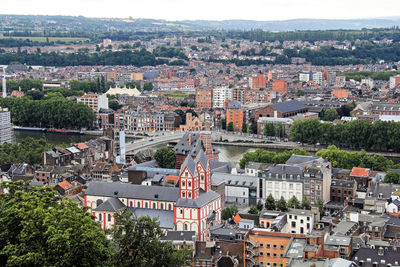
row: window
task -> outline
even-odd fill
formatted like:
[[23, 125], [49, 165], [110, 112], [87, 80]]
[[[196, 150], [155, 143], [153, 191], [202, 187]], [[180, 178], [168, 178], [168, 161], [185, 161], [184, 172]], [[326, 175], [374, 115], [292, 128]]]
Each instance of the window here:
[[275, 253], [274, 252], [273, 257], [277, 257], [277, 254]]
[[296, 227], [296, 222], [295, 221], [291, 221], [293, 222], [291, 223], [292, 227]]
[[137, 202], [137, 207], [139, 207], [140, 209], [141, 204], [140, 206], [140, 202]]
[[191, 198], [191, 193], [188, 193], [188, 198]]
[[148, 208], [148, 202], [145, 203], [145, 208]]
[[164, 204], [162, 202], [160, 205], [160, 209], [164, 209]]
[[266, 254], [268, 258], [269, 256], [270, 258], [270, 253], [269, 252]]
[[302, 220], [301, 218], [300, 223], [303, 224], [304, 222], [303, 218]]
[[201, 175], [201, 181], [204, 181], [204, 175]]
[[185, 181], [182, 181], [182, 187], [185, 187]]
[[153, 209], [156, 209], [156, 203], [153, 203]]
[[188, 187], [191, 187], [191, 182], [188, 182]]
[[186, 224], [184, 224], [184, 230], [187, 231], [188, 229], [188, 225]]
[[182, 192], [182, 197], [185, 198], [186, 196], [185, 192]]
[[289, 219], [292, 219], [292, 215], [289, 215]]
[[270, 248], [270, 244], [267, 244], [267, 248]]
[[275, 245], [274, 243], [273, 248], [276, 249], [277, 247], [276, 243]]
[[307, 221], [310, 221], [310, 217], [307, 217]]
[[260, 252], [260, 256], [263, 256], [264, 255], [263, 252]]
[[99, 217], [99, 221], [102, 221], [102, 214], [99, 214], [98, 219]]
[[172, 210], [172, 205], [170, 204], [168, 204], [168, 210]]
[[282, 245], [280, 245], [280, 249], [283, 250], [284, 248], [284, 246]]
[[183, 209], [180, 209], [180, 214], [183, 214]]
[[263, 247], [263, 243], [260, 243], [260, 247], [262, 248]]
[[129, 205], [132, 207], [133, 205], [132, 201], [131, 200]]
[[112, 218], [111, 214], [108, 214], [108, 222], [111, 222], [111, 218]]

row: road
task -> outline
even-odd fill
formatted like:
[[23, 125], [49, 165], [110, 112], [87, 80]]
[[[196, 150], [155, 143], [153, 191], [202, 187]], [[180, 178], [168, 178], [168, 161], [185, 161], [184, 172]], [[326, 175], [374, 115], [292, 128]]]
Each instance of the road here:
[[184, 134], [184, 132], [174, 132], [172, 133], [165, 133], [164, 135], [160, 134], [158, 136], [144, 137], [143, 139], [132, 142], [126, 144], [126, 153], [133, 151], [136, 151], [144, 148], [149, 147], [160, 144], [165, 143], [172, 141], [176, 141], [182, 138]]

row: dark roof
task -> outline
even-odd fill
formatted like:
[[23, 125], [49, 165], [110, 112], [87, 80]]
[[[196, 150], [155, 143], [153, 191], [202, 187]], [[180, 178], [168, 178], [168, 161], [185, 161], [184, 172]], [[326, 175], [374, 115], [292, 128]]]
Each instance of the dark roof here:
[[163, 210], [155, 209], [139, 208], [129, 207], [129, 211], [137, 218], [143, 217], [146, 216], [150, 217], [152, 219], [157, 218], [160, 224], [160, 228], [174, 229], [174, 212], [171, 210]]
[[306, 105], [298, 101], [294, 100], [290, 101], [287, 101], [274, 104], [270, 105], [270, 107], [282, 113], [286, 113], [293, 112], [305, 109], [308, 107]]
[[231, 101], [228, 105], [228, 109], [241, 109], [241, 103], [235, 100]]
[[111, 212], [115, 212], [120, 210], [124, 208], [125, 206], [118, 198], [114, 197], [110, 199], [109, 199], [98, 206], [97, 208], [93, 209], [93, 211], [98, 211]]
[[204, 206], [214, 200], [220, 197], [220, 196], [217, 192], [211, 191], [205, 192], [200, 189], [200, 195], [198, 198], [194, 199], [179, 198], [176, 203], [175, 207], [186, 207], [199, 208]]
[[116, 182], [103, 182], [93, 181], [88, 184], [88, 187], [85, 193], [87, 195], [102, 196], [111, 197], [116, 196], [120, 198], [142, 199], [147, 200], [155, 200], [176, 202], [179, 197], [179, 188], [171, 187], [153, 186], [149, 186]]
[[182, 174], [182, 173], [186, 167], [188, 167], [187, 168], [192, 176], [194, 177], [197, 176], [196, 167], [196, 165], [194, 161], [191, 156], [187, 156], [183, 164], [181, 165], [180, 174]]
[[209, 163], [207, 156], [206, 156], [204, 151], [202, 150], [201, 150], [196, 157], [195, 162], [196, 160], [196, 164], [199, 160], [200, 162], [205, 169], [207, 170], [208, 166], [208, 161]]
[[235, 240], [237, 230], [232, 228], [216, 227], [218, 228], [211, 229], [210, 231], [212, 239], [214, 238], [222, 240]]
[[[400, 249], [397, 251], [393, 251], [395, 250], [391, 247], [378, 247], [374, 249], [370, 248], [361, 248], [353, 255], [352, 260], [358, 264], [361, 259], [365, 264], [369, 258], [371, 263], [375, 262], [379, 264], [376, 266], [387, 266], [388, 264], [395, 265], [399, 265], [400, 263]], [[378, 255], [379, 248], [383, 248], [383, 255]], [[380, 264], [382, 259], [383, 261], [384, 259], [385, 264]]]
[[168, 240], [173, 241], [177, 240], [184, 241], [192, 241], [195, 236], [196, 238], [196, 232], [194, 231], [168, 231], [165, 236], [160, 239], [163, 240]]
[[300, 155], [292, 154], [288, 160], [287, 159], [286, 164], [290, 165], [294, 165], [311, 162], [316, 160], [320, 159], [319, 157], [311, 156]]
[[336, 179], [332, 179], [331, 184], [331, 186], [337, 187], [348, 188], [353, 188], [354, 184], [354, 181], [340, 180]]

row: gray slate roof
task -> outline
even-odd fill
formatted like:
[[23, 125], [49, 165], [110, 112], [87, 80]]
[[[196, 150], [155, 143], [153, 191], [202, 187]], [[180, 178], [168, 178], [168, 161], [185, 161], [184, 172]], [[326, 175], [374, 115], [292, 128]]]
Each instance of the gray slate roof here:
[[146, 216], [150, 217], [152, 219], [157, 218], [160, 224], [160, 228], [169, 229], [173, 229], [174, 227], [174, 212], [170, 210], [149, 209], [143, 208], [139, 208], [129, 207], [129, 209], [136, 218], [138, 218]]
[[220, 183], [224, 182], [226, 187], [227, 186], [246, 187], [256, 188], [257, 184], [258, 178], [254, 176], [241, 175], [237, 175], [221, 173], [213, 173], [212, 178], [212, 184], [215, 185], [222, 184]]
[[89, 184], [85, 193], [86, 195], [101, 196], [111, 197], [115, 196], [119, 198], [130, 198], [134, 199], [155, 200], [175, 202], [179, 199], [179, 188], [171, 187], [153, 186], [149, 186], [132, 184], [117, 182], [103, 182], [93, 181]]
[[199, 208], [204, 206], [214, 200], [220, 197], [221, 196], [217, 193], [213, 191], [204, 192], [201, 188], [200, 191], [200, 196], [196, 199], [189, 199], [179, 198], [176, 203], [175, 207], [182, 207]]
[[294, 112], [299, 110], [306, 109], [307, 107], [306, 105], [298, 101], [294, 100], [290, 101], [287, 101], [274, 104], [271, 105], [271, 109], [272, 108], [282, 113]]
[[97, 208], [93, 209], [93, 211], [98, 211], [111, 212], [115, 212], [120, 210], [124, 208], [125, 206], [118, 198], [114, 197], [110, 199], [109, 199], [98, 206]]
[[192, 176], [195, 177], [197, 176], [196, 167], [196, 165], [194, 161], [191, 156], [187, 156], [184, 162], [181, 166], [180, 173], [179, 171], [180, 175], [184, 170], [187, 167]]
[[208, 166], [208, 163], [209, 161], [206, 155], [205, 154], [204, 150], [200, 150], [200, 151], [196, 157], [195, 162], [197, 163], [199, 160], [200, 162], [205, 169], [207, 170]]
[[161, 238], [161, 240], [165, 240], [176, 241], [176, 240], [183, 241], [192, 241], [195, 236], [196, 238], [196, 232], [194, 231], [168, 231], [165, 236]]

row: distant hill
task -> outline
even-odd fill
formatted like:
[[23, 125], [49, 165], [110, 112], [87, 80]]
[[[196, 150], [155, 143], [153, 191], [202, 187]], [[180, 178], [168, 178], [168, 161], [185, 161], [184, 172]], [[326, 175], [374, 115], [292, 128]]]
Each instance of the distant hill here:
[[367, 19], [335, 20], [315, 19], [299, 19], [276, 21], [233, 20], [214, 21], [210, 20], [195, 20], [171, 21], [156, 19], [126, 18], [91, 18], [80, 16], [63, 16], [17, 15], [0, 15], [0, 33], [8, 31], [11, 29], [15, 31], [33, 31], [42, 30], [59, 32], [62, 31], [87, 32], [106, 32], [111, 30], [124, 31], [142, 31], [146, 32], [165, 31], [175, 31], [190, 30], [194, 31], [211, 30], [255, 30], [257, 29], [269, 31], [319, 30], [334, 30], [338, 29], [359, 30], [363, 28], [389, 28], [395, 26], [400, 26], [400, 17], [394, 17]]
[[324, 30], [347, 29], [358, 30], [364, 28], [386, 28], [396, 26], [400, 26], [400, 17], [392, 17], [394, 18], [368, 19], [340, 20], [310, 19], [299, 19], [276, 21], [264, 21], [242, 20], [234, 20], [212, 21], [201, 20], [189, 21], [182, 21], [182, 23], [195, 26], [204, 29], [236, 30], [244, 30], [259, 29], [271, 31], [283, 31], [306, 30]]

